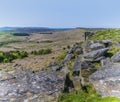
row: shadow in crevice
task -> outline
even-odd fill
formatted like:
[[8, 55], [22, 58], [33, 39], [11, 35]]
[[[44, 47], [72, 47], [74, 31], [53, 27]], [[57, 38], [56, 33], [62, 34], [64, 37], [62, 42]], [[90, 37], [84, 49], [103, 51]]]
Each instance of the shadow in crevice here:
[[62, 92], [67, 93], [69, 93], [71, 91], [68, 89], [73, 88], [74, 88], [74, 85], [72, 80], [70, 78], [68, 73], [66, 76], [66, 79], [64, 85], [64, 91]]

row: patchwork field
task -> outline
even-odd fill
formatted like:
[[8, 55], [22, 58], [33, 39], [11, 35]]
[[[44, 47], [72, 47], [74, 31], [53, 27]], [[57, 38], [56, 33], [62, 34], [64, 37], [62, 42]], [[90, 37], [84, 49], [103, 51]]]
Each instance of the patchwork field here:
[[29, 56], [23, 59], [17, 59], [12, 61], [12, 63], [0, 63], [0, 69], [8, 70], [12, 70], [18, 68], [26, 68], [34, 70], [37, 70], [43, 68], [43, 67], [48, 65], [51, 61], [55, 60], [56, 57], [60, 55], [65, 47], [70, 46], [76, 42], [79, 42], [84, 40], [83, 36], [84, 32], [84, 30], [79, 29], [75, 29], [73, 30], [62, 31], [56, 32], [51, 33], [53, 34], [49, 34], [31, 33], [27, 33], [30, 35], [23, 35], [25, 34], [20, 35], [18, 32], [17, 34], [14, 32], [0, 32], [0, 51], [6, 52], [13, 51], [25, 51], [29, 53], [31, 53], [33, 51], [38, 51], [42, 49], [51, 49], [52, 51], [52, 53], [51, 54], [43, 55], [35, 55], [29, 54]]

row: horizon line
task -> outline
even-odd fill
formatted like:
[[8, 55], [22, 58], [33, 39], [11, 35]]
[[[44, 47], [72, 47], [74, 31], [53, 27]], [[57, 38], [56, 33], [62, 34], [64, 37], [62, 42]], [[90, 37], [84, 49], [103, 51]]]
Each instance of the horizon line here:
[[109, 29], [113, 29], [111, 28], [116, 29], [120, 29], [120, 27], [55, 27], [41, 26], [0, 26], [0, 28], [49, 28], [47, 29], [51, 28], [55, 29], [54, 28], [58, 29], [56, 28], [61, 29], [69, 28], [72, 29], [77, 29], [86, 28], [84, 29], [92, 28], [93, 29], [98, 28]]

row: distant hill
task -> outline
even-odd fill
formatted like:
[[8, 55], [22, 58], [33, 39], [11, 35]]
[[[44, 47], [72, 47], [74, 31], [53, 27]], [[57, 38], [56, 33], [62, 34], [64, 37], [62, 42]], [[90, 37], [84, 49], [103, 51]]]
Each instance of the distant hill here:
[[29, 33], [33, 33], [34, 31], [34, 33], [39, 32], [48, 32], [59, 31], [70, 30], [74, 28], [54, 28], [40, 27], [2, 27], [1, 26], [0, 31], [6, 31], [19, 32], [23, 32], [27, 33], [25, 32]]
[[0, 31], [4, 31], [15, 30], [17, 28], [13, 27], [2, 27], [1, 26]]
[[109, 29], [113, 29], [111, 28], [86, 28], [82, 27], [70, 28], [56, 28], [42, 27], [1, 27], [0, 30], [1, 31], [17, 32], [20, 33], [34, 33], [47, 34], [52, 34], [52, 32], [59, 31], [63, 31], [77, 29], [82, 29], [88, 31], [95, 31]]

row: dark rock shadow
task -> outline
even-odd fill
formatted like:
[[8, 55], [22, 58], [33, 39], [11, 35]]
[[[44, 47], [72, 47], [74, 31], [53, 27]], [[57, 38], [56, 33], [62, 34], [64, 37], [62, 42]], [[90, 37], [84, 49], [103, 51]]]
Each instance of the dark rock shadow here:
[[69, 73], [68, 75], [67, 73], [66, 78], [64, 85], [64, 91], [62, 92], [67, 93], [69, 93], [69, 89], [72, 88], [74, 88], [74, 85], [72, 81], [69, 76]]

